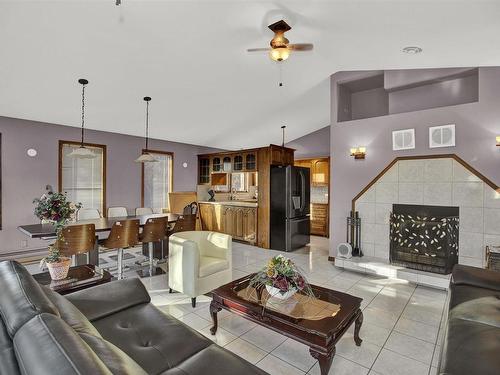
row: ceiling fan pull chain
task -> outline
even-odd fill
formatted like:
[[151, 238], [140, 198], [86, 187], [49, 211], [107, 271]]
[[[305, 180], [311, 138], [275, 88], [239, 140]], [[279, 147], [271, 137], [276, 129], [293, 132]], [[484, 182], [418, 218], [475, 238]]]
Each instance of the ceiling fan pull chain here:
[[278, 63], [279, 71], [279, 81], [278, 86], [281, 87], [283, 86], [283, 77], [282, 66], [282, 62], [280, 62]]

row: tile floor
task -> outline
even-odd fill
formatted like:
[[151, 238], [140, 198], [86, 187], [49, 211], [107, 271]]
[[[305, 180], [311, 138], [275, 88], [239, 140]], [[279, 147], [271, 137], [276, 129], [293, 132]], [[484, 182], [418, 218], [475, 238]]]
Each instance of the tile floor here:
[[[353, 326], [336, 345], [337, 352], [329, 374], [342, 375], [434, 375], [436, 371], [441, 346], [435, 344], [440, 340], [443, 311], [447, 292], [414, 285], [402, 280], [381, 278], [345, 271], [334, 266], [328, 259], [328, 239], [312, 236], [312, 243], [307, 247], [286, 255], [293, 259], [303, 270], [311, 283], [349, 293], [363, 298], [364, 322], [359, 336], [364, 340], [360, 348], [354, 345]], [[191, 306], [190, 298], [179, 293], [169, 294], [166, 275], [142, 279], [150, 293], [154, 304], [164, 311], [174, 316], [224, 347], [258, 366], [273, 375], [320, 374], [318, 364], [310, 355], [306, 346], [225, 311], [219, 313], [219, 328], [216, 336], [211, 336], [209, 330], [212, 324], [208, 309], [209, 297], [200, 297], [195, 310]], [[233, 279], [239, 278], [260, 269], [269, 258], [280, 252], [234, 242], [233, 247]]]

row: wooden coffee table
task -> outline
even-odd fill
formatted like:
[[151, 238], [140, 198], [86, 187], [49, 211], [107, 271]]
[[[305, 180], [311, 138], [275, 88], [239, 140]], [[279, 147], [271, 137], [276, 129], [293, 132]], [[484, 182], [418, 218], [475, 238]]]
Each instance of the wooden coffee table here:
[[51, 279], [49, 272], [45, 272], [33, 275], [34, 278], [39, 284], [47, 286], [56, 292], [63, 295], [105, 283], [110, 282], [112, 277], [110, 273], [93, 265], [88, 264], [84, 265], [70, 267], [67, 278], [61, 280], [55, 281]]
[[228, 310], [256, 323], [309, 346], [311, 356], [318, 360], [322, 375], [327, 375], [331, 366], [335, 351], [335, 345], [352, 324], [355, 323], [354, 340], [357, 346], [361, 345], [362, 341], [358, 335], [363, 321], [363, 317], [360, 307], [362, 299], [351, 295], [317, 286], [311, 285], [312, 291], [317, 299], [339, 305], [341, 309], [334, 315], [318, 320], [312, 320], [301, 318], [295, 318], [263, 307], [259, 302], [253, 302], [239, 296], [238, 292], [248, 287], [250, 281], [254, 274], [252, 274], [215, 289], [213, 293], [213, 299], [209, 308], [213, 319], [212, 335], [215, 335], [218, 326], [217, 313], [222, 309]]

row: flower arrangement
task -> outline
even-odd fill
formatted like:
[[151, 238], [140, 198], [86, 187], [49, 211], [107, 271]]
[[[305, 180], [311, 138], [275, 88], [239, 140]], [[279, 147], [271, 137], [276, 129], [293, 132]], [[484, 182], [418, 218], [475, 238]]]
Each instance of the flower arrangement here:
[[251, 282], [251, 286], [257, 288], [260, 286], [265, 286], [271, 296], [281, 299], [286, 299], [290, 297], [298, 291], [303, 291], [312, 296], [312, 292], [305, 278], [292, 260], [281, 255], [278, 255], [269, 260], [265, 268], [263, 269], [255, 275]]
[[43, 194], [40, 198], [36, 198], [32, 201], [35, 205], [34, 214], [43, 222], [51, 223], [54, 225], [57, 238], [54, 244], [49, 245], [48, 250], [48, 256], [41, 260], [40, 266], [42, 269], [46, 263], [52, 276], [55, 281], [66, 277], [69, 267], [69, 259], [61, 256], [59, 245], [63, 240], [62, 234], [62, 230], [68, 221], [74, 218], [77, 210], [82, 207], [81, 203], [73, 203], [68, 200], [65, 193], [54, 193], [50, 190], [47, 194]]

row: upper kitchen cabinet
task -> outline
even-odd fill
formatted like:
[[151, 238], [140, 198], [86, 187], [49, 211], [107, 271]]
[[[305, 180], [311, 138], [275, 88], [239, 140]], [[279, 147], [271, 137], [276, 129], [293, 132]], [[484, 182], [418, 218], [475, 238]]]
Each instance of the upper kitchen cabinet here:
[[224, 156], [222, 160], [223, 160], [222, 170], [225, 172], [231, 172], [232, 168], [232, 158], [229, 156]]
[[199, 157], [198, 162], [198, 183], [201, 184], [209, 184], [210, 182], [210, 158], [208, 157]]
[[311, 172], [311, 182], [313, 186], [328, 186], [329, 182], [329, 159], [316, 159], [312, 161]]
[[212, 172], [218, 172], [222, 171], [222, 161], [221, 157], [217, 156], [212, 158]]
[[246, 153], [244, 156], [245, 164], [244, 169], [247, 171], [255, 171], [257, 168], [257, 164], [256, 153], [254, 152], [250, 152], [252, 153]]
[[243, 160], [243, 156], [240, 154], [233, 156], [233, 170], [236, 171], [242, 171], [244, 166]]
[[275, 145], [270, 145], [270, 157], [272, 165], [294, 165], [294, 150], [289, 148], [284, 147]]

